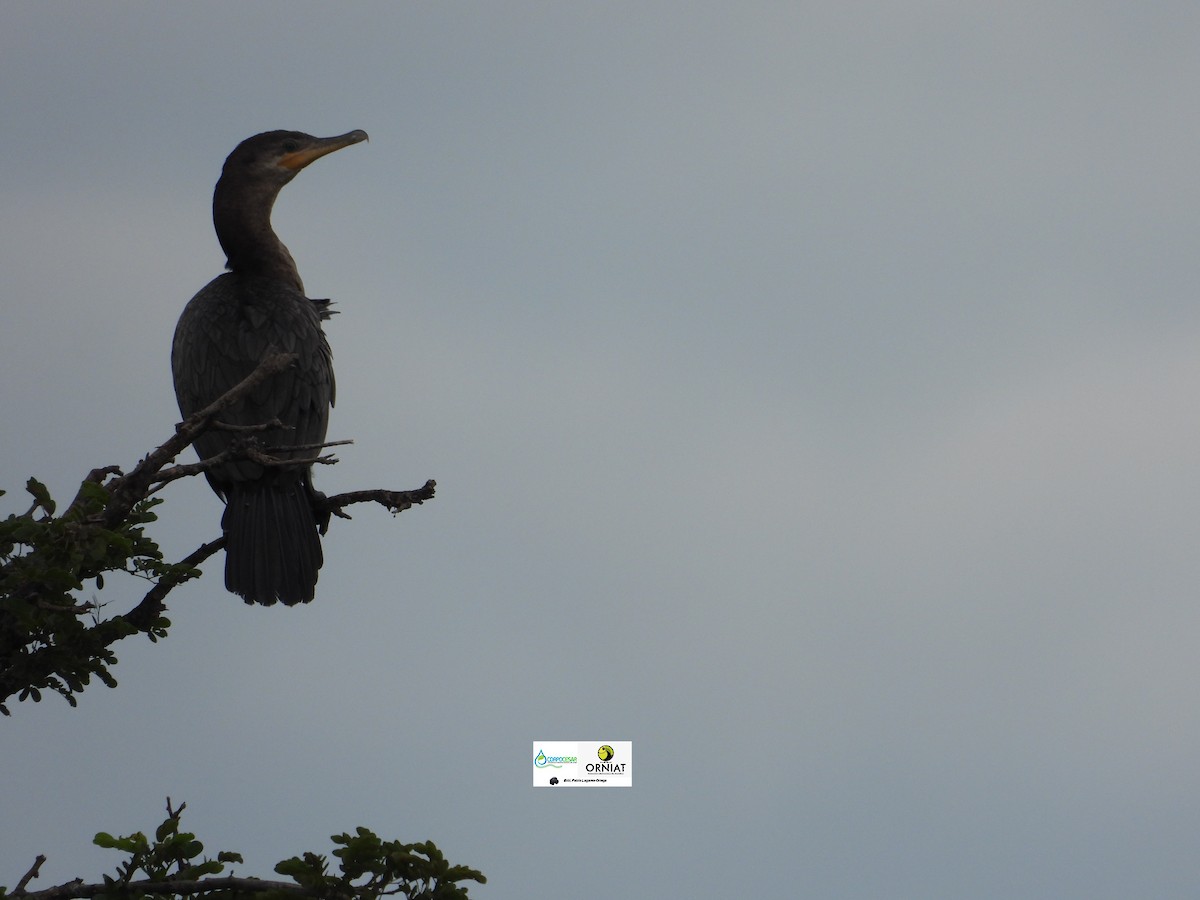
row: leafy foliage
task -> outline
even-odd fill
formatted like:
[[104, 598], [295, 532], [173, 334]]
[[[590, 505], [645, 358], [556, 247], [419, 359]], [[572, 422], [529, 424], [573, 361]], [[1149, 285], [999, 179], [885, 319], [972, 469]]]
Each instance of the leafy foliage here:
[[[157, 544], [145, 534], [144, 526], [157, 520], [152, 510], [161, 501], [150, 495], [173, 480], [199, 475], [230, 459], [249, 458], [263, 465], [302, 467], [337, 462], [332, 456], [281, 460], [264, 453], [253, 433], [274, 425], [246, 428], [247, 436], [219, 454], [197, 463], [177, 464], [175, 460], [201, 433], [220, 424], [219, 415], [259, 385], [296, 361], [295, 353], [277, 353], [266, 357], [250, 375], [219, 398], [178, 425], [169, 439], [140, 460], [126, 475], [115, 465], [90, 471], [69, 508], [61, 516], [45, 485], [31, 477], [25, 487], [34, 499], [27, 512], [0, 521], [0, 713], [11, 713], [3, 702], [13, 694], [39, 702], [44, 690], [56, 691], [72, 705], [93, 675], [111, 687], [117, 683], [109, 670], [117, 661], [110, 648], [116, 641], [140, 633], [154, 641], [167, 635], [165, 596], [177, 586], [201, 574], [197, 566], [224, 546], [224, 536], [205, 544], [177, 563], [166, 563]], [[434, 497], [436, 483], [432, 480], [410, 491], [362, 490], [319, 499], [323, 515], [350, 518], [342, 509], [355, 503], [376, 502], [395, 514]], [[91, 601], [81, 601], [74, 595], [91, 586], [97, 593], [104, 588], [106, 573], [122, 572], [149, 580], [153, 585], [133, 610], [104, 619], [94, 592]]]
[[330, 840], [341, 846], [331, 854], [339, 859], [340, 876], [328, 874], [328, 862], [324, 857], [309, 853], [283, 861], [274, 868], [277, 873], [291, 877], [300, 885], [312, 889], [320, 897], [354, 897], [360, 900], [370, 900], [399, 893], [412, 900], [454, 900], [467, 897], [467, 888], [457, 884], [463, 881], [487, 882], [481, 872], [465, 866], [451, 866], [432, 842], [404, 844], [398, 841], [384, 841], [368, 829], [359, 826], [353, 836], [347, 833], [332, 836]]
[[466, 866], [450, 865], [434, 843], [384, 841], [366, 827], [331, 837], [339, 873], [331, 874], [327, 857], [310, 852], [279, 862], [274, 871], [293, 880], [287, 882], [232, 876], [219, 877], [228, 865], [244, 863], [241, 853], [220, 850], [215, 857], [204, 856], [204, 846], [193, 833], [180, 830], [180, 819], [186, 803], [174, 809], [167, 799], [167, 818], [157, 827], [153, 842], [141, 832], [119, 837], [103, 832], [96, 834], [93, 844], [127, 854], [113, 875], [104, 875], [102, 882], [86, 884], [79, 879], [41, 891], [26, 892], [25, 885], [40, 863], [10, 895], [0, 886], [0, 898], [22, 897], [26, 900], [116, 900], [135, 897], [156, 900], [180, 900], [202, 895], [208, 900], [291, 900], [300, 896], [324, 900], [372, 900], [397, 894], [411, 900], [468, 900], [468, 882], [487, 883], [482, 873]]
[[[112, 688], [117, 684], [109, 669], [117, 662], [110, 645], [140, 632], [153, 641], [167, 635], [164, 598], [174, 587], [200, 575], [198, 565], [225, 545], [222, 537], [203, 545], [178, 563], [167, 563], [156, 542], [146, 534], [145, 526], [156, 521], [154, 491], [171, 481], [200, 474], [228, 458], [251, 457], [261, 464], [298, 465], [335, 461], [329, 456], [310, 460], [276, 460], [260, 451], [253, 437], [201, 463], [173, 464], [177, 456], [247, 392], [295, 361], [295, 354], [272, 354], [244, 381], [176, 427], [174, 435], [144, 458], [126, 475], [113, 465], [90, 472], [69, 507], [60, 514], [46, 486], [32, 477], [25, 486], [33, 501], [27, 511], [0, 520], [0, 713], [10, 714], [3, 701], [13, 695], [39, 702], [44, 690], [56, 691], [71, 704], [94, 676]], [[339, 872], [330, 874], [328, 858], [311, 852], [280, 862], [275, 872], [293, 879], [287, 882], [221, 874], [228, 865], [244, 862], [240, 854], [224, 850], [209, 858], [195, 835], [178, 827], [185, 804], [174, 810], [168, 798], [166, 819], [156, 830], [153, 842], [140, 832], [118, 837], [101, 831], [93, 843], [128, 855], [113, 874], [89, 885], [78, 879], [33, 893], [25, 890], [46, 859], [40, 855], [11, 893], [0, 885], [0, 896], [57, 900], [137, 898], [181, 900], [202, 895], [217, 900], [316, 898], [323, 900], [370, 900], [398, 894], [412, 900], [455, 900], [467, 897], [466, 881], [486, 882], [476, 869], [450, 865], [434, 844], [384, 841], [367, 829], [332, 836]], [[431, 480], [413, 491], [367, 490], [323, 498], [325, 513], [349, 519], [342, 509], [354, 503], [378, 502], [395, 514], [434, 497], [435, 483]], [[110, 573], [123, 573], [150, 581], [153, 585], [132, 611], [103, 618], [97, 597]], [[94, 588], [91, 601], [81, 601], [76, 594]]]
[[240, 854], [227, 851], [220, 851], [215, 859], [201, 858], [204, 846], [193, 833], [179, 831], [180, 816], [186, 804], [182, 804], [178, 810], [172, 810], [168, 803], [168, 816], [158, 827], [152, 844], [141, 831], [128, 836], [116, 837], [104, 832], [97, 833], [92, 842], [99, 847], [118, 850], [129, 854], [129, 858], [118, 866], [116, 877], [104, 876], [106, 893], [120, 893], [120, 889], [129, 886], [140, 872], [149, 882], [189, 881], [221, 873], [227, 864], [244, 862]]
[[[94, 676], [112, 688], [117, 683], [109, 670], [117, 660], [110, 647], [117, 640], [143, 631], [152, 641], [166, 636], [170, 621], [158, 614], [141, 626], [127, 615], [102, 619], [96, 594], [104, 589], [106, 575], [121, 572], [156, 582], [167, 577], [179, 583], [200, 573], [190, 565], [165, 563], [160, 547], [145, 533], [145, 526], [157, 520], [153, 509], [161, 500], [143, 498], [132, 504], [127, 514], [110, 523], [105, 513], [114, 497], [98, 480], [84, 480], [74, 501], [62, 515], [55, 516], [56, 504], [43, 484], [31, 477], [25, 487], [34, 499], [28, 510], [0, 520], [0, 689], [0, 700], [19, 690], [19, 699], [39, 701], [44, 690], [55, 691], [75, 706], [74, 694], [81, 692]], [[91, 586], [93, 600], [81, 603], [76, 595]], [[0, 713], [9, 714], [7, 707], [0, 702]]]

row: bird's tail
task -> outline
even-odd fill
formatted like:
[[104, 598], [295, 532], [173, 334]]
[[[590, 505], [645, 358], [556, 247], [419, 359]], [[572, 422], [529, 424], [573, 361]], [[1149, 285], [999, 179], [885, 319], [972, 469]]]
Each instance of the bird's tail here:
[[313, 600], [319, 570], [323, 562], [321, 543], [308, 485], [299, 478], [272, 482], [229, 486], [226, 490], [226, 508], [222, 520], [226, 541], [226, 588], [250, 603], [272, 605], [278, 601], [288, 606]]

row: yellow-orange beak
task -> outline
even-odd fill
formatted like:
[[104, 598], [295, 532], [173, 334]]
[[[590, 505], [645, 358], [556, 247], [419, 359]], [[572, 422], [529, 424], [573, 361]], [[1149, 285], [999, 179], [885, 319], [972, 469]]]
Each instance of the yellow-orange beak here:
[[279, 159], [278, 165], [290, 170], [297, 171], [319, 158], [340, 149], [369, 139], [367, 133], [361, 130], [355, 130], [339, 136], [315, 139], [307, 146], [286, 154]]

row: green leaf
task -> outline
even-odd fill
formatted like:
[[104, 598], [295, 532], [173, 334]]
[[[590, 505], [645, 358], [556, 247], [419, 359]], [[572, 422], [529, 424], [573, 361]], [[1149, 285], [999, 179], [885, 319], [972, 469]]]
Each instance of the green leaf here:
[[26, 489], [34, 498], [35, 502], [49, 515], [53, 515], [55, 511], [56, 505], [50, 495], [47, 487], [35, 478], [31, 477], [27, 480]]
[[106, 832], [98, 832], [93, 839], [93, 844], [99, 847], [109, 849], [115, 849], [117, 845], [116, 840], [112, 835]]
[[185, 880], [195, 880], [203, 876], [219, 874], [224, 868], [223, 864], [215, 860], [207, 860], [195, 865], [184, 868], [179, 874], [178, 877]]
[[168, 837], [176, 832], [178, 827], [179, 821], [177, 817], [170, 817], [163, 822], [158, 828], [156, 832], [156, 841], [162, 842]]
[[114, 842], [114, 848], [133, 854], [141, 852], [146, 852], [149, 848], [147, 840], [144, 834], [136, 831], [133, 835], [116, 838]]
[[278, 874], [288, 876], [298, 880], [299, 877], [310, 873], [310, 867], [296, 857], [291, 858], [280, 862], [274, 867], [274, 871]]

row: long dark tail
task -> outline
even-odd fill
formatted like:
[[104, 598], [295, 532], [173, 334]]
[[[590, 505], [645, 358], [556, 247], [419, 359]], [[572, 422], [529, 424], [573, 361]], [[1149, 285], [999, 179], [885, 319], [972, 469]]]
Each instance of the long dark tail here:
[[251, 603], [271, 605], [279, 601], [288, 606], [312, 600], [323, 557], [309, 486], [298, 478], [266, 483], [249, 483], [226, 488], [227, 502], [222, 524], [226, 539], [226, 588]]

